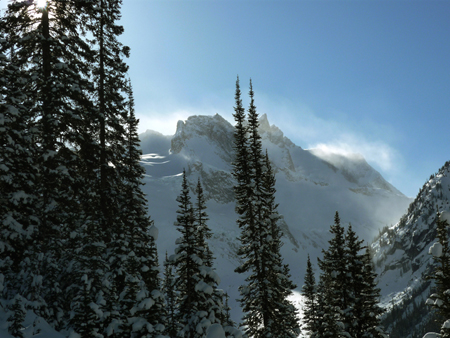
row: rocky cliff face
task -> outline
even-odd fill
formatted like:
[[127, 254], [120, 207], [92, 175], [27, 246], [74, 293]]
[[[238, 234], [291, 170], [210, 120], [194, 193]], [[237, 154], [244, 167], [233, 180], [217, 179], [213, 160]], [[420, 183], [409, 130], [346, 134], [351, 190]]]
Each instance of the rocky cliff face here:
[[386, 317], [386, 324], [394, 333], [393, 337], [422, 337], [425, 329], [430, 323], [430, 311], [424, 304], [433, 286], [432, 281], [426, 279], [432, 272], [434, 268], [434, 261], [428, 253], [431, 246], [436, 240], [436, 213], [450, 209], [450, 162], [447, 162], [442, 168], [425, 183], [414, 200], [409, 206], [407, 211], [393, 227], [386, 227], [379, 234], [371, 246], [374, 252], [374, 258], [379, 274], [379, 285], [382, 290], [382, 299], [389, 312]]

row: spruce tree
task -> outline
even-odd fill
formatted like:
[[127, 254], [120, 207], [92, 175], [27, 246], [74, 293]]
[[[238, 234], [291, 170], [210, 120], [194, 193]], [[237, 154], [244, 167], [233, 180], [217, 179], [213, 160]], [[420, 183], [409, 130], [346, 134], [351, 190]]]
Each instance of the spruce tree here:
[[303, 313], [303, 323], [305, 324], [304, 328], [308, 336], [312, 336], [318, 329], [319, 324], [317, 316], [317, 291], [314, 273], [310, 259], [308, 254], [307, 263], [307, 268], [304, 280], [305, 283], [302, 288], [302, 293], [305, 298], [305, 301]]
[[364, 281], [361, 296], [363, 300], [362, 312], [359, 315], [361, 325], [360, 328], [360, 337], [369, 338], [384, 338], [386, 335], [383, 330], [380, 317], [384, 311], [379, 304], [381, 290], [377, 287], [376, 278], [377, 276], [374, 270], [372, 258], [369, 247], [367, 247], [363, 257], [363, 267], [362, 280]]
[[[380, 316], [383, 311], [378, 304], [380, 291], [376, 286], [376, 275], [373, 271], [373, 267], [368, 248], [364, 254], [362, 242], [358, 237], [350, 224], [344, 237], [344, 229], [340, 224], [339, 214], [336, 213], [334, 224], [330, 230], [333, 235], [328, 250], [323, 250], [324, 258], [318, 262], [322, 272], [316, 294], [316, 315], [319, 325], [315, 325], [312, 337], [326, 337], [330, 336], [359, 338], [366, 337], [385, 337], [380, 324]], [[308, 272], [305, 278], [309, 276]]]
[[275, 201], [275, 195], [276, 191], [275, 186], [275, 176], [266, 150], [265, 156], [263, 160], [262, 176], [263, 194], [263, 198], [262, 202], [264, 207], [263, 216], [265, 226], [268, 230], [268, 234], [266, 239], [268, 252], [266, 257], [262, 259], [267, 262], [267, 280], [270, 281], [268, 294], [272, 307], [272, 323], [271, 334], [280, 337], [297, 337], [300, 332], [298, 320], [298, 313], [294, 306], [288, 299], [296, 285], [291, 280], [290, 270], [288, 265], [284, 264], [280, 251], [283, 244], [281, 240], [282, 232], [278, 224], [279, 220], [283, 217], [277, 211], [278, 205]]
[[176, 320], [179, 326], [177, 334], [178, 336], [190, 338], [196, 337], [197, 333], [196, 328], [199, 323], [198, 310], [198, 296], [196, 290], [196, 286], [198, 282], [199, 272], [202, 262], [199, 257], [200, 253], [196, 245], [197, 241], [194, 224], [194, 213], [185, 172], [183, 169], [182, 185], [182, 189], [180, 194], [177, 198], [178, 205], [176, 226], [182, 237], [177, 240], [178, 247], [175, 250], [175, 255], [170, 257], [171, 263], [176, 270], [176, 276], [175, 287], [178, 293], [177, 306], [177, 316]]
[[[156, 248], [156, 230], [148, 215], [146, 206], [147, 202], [141, 188], [144, 173], [144, 169], [140, 164], [140, 157], [142, 153], [139, 147], [139, 140], [137, 132], [138, 121], [134, 114], [134, 102], [131, 87], [128, 83], [129, 107], [129, 112], [127, 120], [126, 145], [120, 173], [123, 198], [119, 201], [123, 215], [127, 215], [120, 224], [124, 224], [113, 236], [110, 245], [112, 257], [120, 257], [116, 260], [110, 259], [112, 272], [116, 290], [119, 296], [119, 312], [123, 331], [128, 333], [127, 337], [150, 337], [161, 333], [163, 320], [162, 316], [164, 299], [163, 295], [160, 291], [158, 260]], [[137, 331], [136, 326], [142, 327]]]
[[195, 218], [195, 222], [197, 237], [197, 247], [204, 248], [204, 252], [200, 256], [205, 266], [212, 268], [214, 259], [213, 254], [208, 245], [207, 240], [212, 237], [212, 233], [207, 224], [208, 219], [209, 220], [208, 216], [206, 212], [205, 198], [203, 193], [203, 189], [199, 177], [198, 181], [195, 192], [196, 192], [196, 200], [194, 208]]
[[10, 310], [10, 315], [7, 320], [8, 324], [8, 331], [13, 337], [22, 338], [24, 337], [24, 330], [23, 321], [25, 320], [26, 312], [24, 305], [24, 300], [18, 293], [14, 298], [11, 305], [9, 306]]
[[430, 279], [434, 279], [436, 286], [436, 290], [429, 298], [426, 303], [436, 309], [439, 317], [442, 323], [441, 332], [442, 337], [450, 337], [450, 266], [450, 252], [448, 230], [449, 224], [444, 214], [448, 215], [448, 213], [443, 214], [438, 212], [436, 216], [437, 242], [431, 247], [429, 253], [433, 255], [436, 262], [436, 269]]
[[164, 334], [170, 338], [175, 338], [177, 334], [176, 313], [176, 299], [177, 297], [174, 285], [175, 281], [173, 271], [173, 267], [169, 260], [166, 251], [166, 256], [164, 264], [164, 269], [163, 290], [165, 297], [166, 310], [165, 311], [166, 318], [165, 323], [165, 329]]
[[14, 36], [17, 32], [9, 27], [11, 18], [1, 17], [0, 22], [0, 176], [0, 272], [2, 280], [3, 298], [12, 299], [22, 284], [18, 277], [20, 264], [24, 259], [25, 250], [31, 245], [30, 235], [39, 225], [35, 207], [38, 197], [36, 193], [37, 185], [37, 171], [36, 158], [37, 148], [34, 141], [38, 137], [32, 122], [33, 115], [30, 111], [30, 102], [22, 90], [23, 84], [26, 80], [26, 75], [23, 71], [14, 61], [14, 41], [19, 38]]
[[330, 231], [333, 237], [329, 242], [329, 248], [323, 251], [323, 259], [318, 259], [318, 264], [322, 272], [320, 276], [319, 286], [320, 292], [318, 296], [318, 306], [321, 312], [318, 315], [325, 324], [320, 329], [318, 337], [324, 337], [328, 335], [337, 336], [342, 336], [347, 334], [343, 319], [344, 310], [348, 308], [349, 297], [347, 288], [348, 278], [346, 273], [345, 244], [344, 228], [341, 226], [338, 212], [336, 212], [334, 219], [334, 224], [330, 227]]
[[277, 224], [280, 217], [277, 212], [277, 206], [274, 199], [275, 187], [275, 181], [268, 157], [263, 155], [261, 139], [258, 129], [259, 125], [258, 116], [254, 102], [254, 92], [250, 81], [250, 105], [248, 111], [247, 127], [245, 123], [245, 115], [240, 97], [239, 80], [236, 84], [236, 103], [234, 116], [236, 121], [234, 175], [236, 179], [235, 191], [236, 195], [236, 210], [239, 216], [237, 223], [242, 231], [239, 239], [241, 243], [238, 253], [243, 260], [243, 264], [236, 268], [235, 272], [247, 274], [246, 283], [239, 288], [241, 295], [240, 301], [244, 312], [243, 324], [246, 328], [246, 334], [251, 337], [292, 337], [298, 335], [298, 326], [295, 309], [287, 298], [294, 286], [290, 280], [288, 268], [282, 264], [282, 259], [280, 255], [281, 239], [281, 232]]
[[383, 337], [384, 335], [380, 322], [380, 315], [384, 312], [379, 305], [380, 291], [376, 284], [376, 274], [372, 271], [374, 270], [369, 248], [363, 246], [363, 241], [359, 240], [351, 225], [349, 225], [346, 235], [346, 248], [347, 274], [349, 278], [349, 282], [347, 287], [348, 293], [348, 307], [344, 310], [343, 321], [347, 331], [351, 336], [357, 338], [368, 337]]
[[209, 249], [207, 245], [205, 235], [210, 231], [205, 223], [207, 216], [205, 211], [201, 185], [196, 187], [197, 197], [196, 209], [192, 204], [185, 172], [183, 170], [182, 190], [177, 199], [179, 207], [176, 225], [178, 230], [183, 236], [177, 240], [177, 247], [174, 254], [170, 259], [170, 263], [176, 268], [175, 287], [178, 296], [177, 301], [176, 320], [179, 326], [177, 336], [192, 338], [205, 336], [208, 328], [213, 324], [221, 324], [221, 316], [223, 309], [221, 301], [222, 295], [217, 288], [220, 279], [212, 267], [212, 256], [208, 254]]
[[363, 255], [361, 251], [363, 250], [362, 240], [359, 240], [356, 234], [353, 230], [351, 224], [349, 224], [345, 237], [345, 244], [346, 274], [348, 278], [347, 289], [347, 308], [343, 309], [342, 323], [344, 323], [346, 331], [353, 337], [360, 338], [363, 332], [362, 327], [364, 326], [362, 316], [365, 309], [365, 298], [363, 290], [365, 289], [364, 272], [365, 268], [363, 260]]
[[[146, 232], [151, 223], [146, 217], [143, 196], [139, 188], [143, 170], [138, 165], [139, 153], [136, 149], [137, 140], [136, 129], [137, 122], [129, 110], [128, 95], [131, 91], [125, 78], [127, 67], [123, 59], [129, 55], [129, 48], [122, 45], [117, 38], [123, 33], [123, 27], [117, 24], [120, 18], [120, 0], [114, 1], [97, 0], [83, 3], [86, 20], [86, 28], [92, 38], [90, 42], [94, 53], [91, 79], [94, 84], [94, 94], [96, 106], [89, 119], [90, 127], [86, 126], [84, 144], [92, 147], [90, 151], [81, 149], [87, 175], [85, 181], [88, 185], [85, 194], [90, 202], [84, 209], [86, 224], [78, 230], [79, 241], [83, 242], [85, 237], [92, 237], [93, 229], [97, 234], [99, 243], [96, 258], [103, 269], [88, 273], [94, 285], [103, 285], [100, 297], [94, 293], [88, 297], [95, 299], [101, 299], [104, 304], [97, 304], [102, 310], [103, 317], [97, 321], [99, 332], [129, 331], [131, 325], [139, 319], [135, 304], [146, 302], [142, 309], [147, 311], [152, 287], [148, 286], [140, 273], [135, 272], [145, 265], [151, 272], [156, 265], [154, 244]], [[84, 255], [74, 255], [76, 270], [81, 271], [89, 270], [88, 262], [80, 258]], [[138, 262], [143, 255], [146, 260]], [[136, 207], [131, 206], [131, 202], [136, 202]], [[83, 293], [83, 288], [78, 288], [78, 292]], [[90, 292], [100, 292], [96, 288]], [[93, 138], [89, 139], [89, 130]]]
[[[17, 81], [12, 81], [6, 86], [7, 96], [18, 99], [16, 103], [26, 108], [27, 112], [21, 116], [26, 120], [25, 129], [14, 129], [19, 134], [26, 131], [34, 145], [28, 149], [33, 151], [32, 157], [25, 158], [37, 168], [33, 181], [36, 199], [33, 205], [33, 216], [29, 217], [34, 226], [27, 228], [27, 237], [30, 242], [26, 250], [17, 254], [22, 257], [21, 262], [22, 293], [27, 297], [36, 313], [42, 315], [52, 324], [60, 326], [60, 319], [64, 311], [60, 306], [63, 302], [60, 276], [63, 275], [61, 267], [68, 265], [60, 261], [68, 229], [79, 222], [79, 200], [78, 195], [80, 176], [78, 170], [77, 151], [81, 143], [79, 129], [85, 116], [92, 112], [92, 105], [90, 99], [91, 87], [88, 80], [90, 68], [91, 54], [89, 46], [80, 36], [83, 25], [80, 9], [72, 2], [48, 2], [42, 9], [32, 2], [20, 2], [16, 1], [9, 4], [2, 21], [2, 30], [5, 34], [6, 45], [10, 52], [10, 66], [16, 70]], [[19, 100], [14, 93], [19, 80], [22, 96]], [[36, 253], [43, 253], [43, 257]]]

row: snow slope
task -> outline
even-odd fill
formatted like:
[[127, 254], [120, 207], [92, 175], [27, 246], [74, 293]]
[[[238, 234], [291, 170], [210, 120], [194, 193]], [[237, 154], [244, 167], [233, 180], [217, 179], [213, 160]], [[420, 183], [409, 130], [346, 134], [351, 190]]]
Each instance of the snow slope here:
[[[308, 252], [314, 263], [316, 257], [321, 256], [321, 249], [326, 247], [329, 237], [328, 230], [333, 221], [334, 212], [338, 209], [343, 224], [351, 222], [354, 229], [362, 239], [369, 240], [383, 227], [395, 223], [405, 211], [411, 201], [386, 181], [359, 155], [348, 157], [311, 150], [306, 150], [294, 144], [275, 126], [270, 124], [264, 114], [260, 120], [260, 130], [263, 140], [263, 147], [267, 149], [276, 174], [277, 184], [277, 201], [284, 220], [281, 224], [285, 236], [282, 251], [286, 263], [290, 265], [293, 281], [299, 286], [290, 299], [301, 311], [302, 299], [300, 294]], [[177, 199], [181, 189], [181, 173], [185, 167], [192, 192], [199, 177], [201, 178], [207, 200], [207, 211], [210, 217], [209, 225], [214, 234], [210, 241], [210, 245], [216, 257], [216, 267], [221, 280], [220, 286], [229, 293], [233, 319], [239, 323], [242, 314], [238, 302], [238, 287], [244, 283], [245, 276], [234, 273], [234, 269], [239, 263], [237, 252], [239, 231], [234, 210], [232, 166], [233, 152], [233, 126], [220, 116], [192, 116], [185, 121], [178, 121], [176, 135], [166, 136], [154, 131], [148, 131], [140, 135], [143, 154], [141, 161], [146, 170], [144, 191], [149, 201], [149, 213], [159, 229], [157, 244], [161, 263], [166, 251], [171, 255], [175, 246], [175, 240], [180, 236], [173, 224], [176, 219]], [[25, 321], [24, 338], [35, 337], [61, 338], [66, 336], [65, 332], [58, 333], [29, 311]], [[406, 279], [396, 287], [391, 281], [397, 277], [384, 272], [381, 282], [387, 284], [383, 294], [388, 298], [401, 293], [403, 285], [409, 285]], [[0, 337], [11, 337], [7, 332], [6, 315], [3, 311], [0, 315]], [[385, 261], [392, 263], [394, 258]]]
[[[264, 114], [260, 119], [260, 131], [263, 141], [263, 148], [267, 149], [276, 174], [277, 201], [284, 220], [281, 225], [285, 235], [282, 251], [285, 261], [290, 265], [293, 279], [300, 291], [306, 266], [306, 254], [310, 254], [313, 262], [321, 253], [321, 249], [327, 246], [329, 227], [332, 223], [335, 211], [339, 211], [343, 225], [350, 223], [361, 238], [369, 242], [382, 226], [395, 224], [404, 212], [411, 201], [389, 183], [360, 156], [345, 157], [340, 155], [323, 153], [318, 150], [306, 150], [296, 145], [283, 135], [281, 130], [268, 122]], [[210, 244], [217, 258], [216, 265], [222, 281], [221, 285], [231, 296], [234, 320], [238, 321], [241, 314], [238, 304], [234, 301], [239, 296], [236, 288], [243, 283], [244, 277], [233, 272], [239, 261], [236, 252], [239, 233], [234, 210], [232, 166], [233, 154], [233, 126], [218, 114], [214, 116], [191, 116], [185, 121], [178, 121], [176, 133], [172, 138], [150, 130], [140, 135], [143, 153], [142, 164], [146, 169], [146, 174], [144, 190], [149, 202], [149, 213], [160, 231], [157, 243], [160, 257], [173, 253], [175, 240], [179, 236], [174, 225], [177, 206], [175, 200], [181, 189], [181, 171], [185, 168], [192, 192], [199, 177], [202, 182], [207, 200], [207, 211], [210, 217], [209, 225], [214, 234]]]

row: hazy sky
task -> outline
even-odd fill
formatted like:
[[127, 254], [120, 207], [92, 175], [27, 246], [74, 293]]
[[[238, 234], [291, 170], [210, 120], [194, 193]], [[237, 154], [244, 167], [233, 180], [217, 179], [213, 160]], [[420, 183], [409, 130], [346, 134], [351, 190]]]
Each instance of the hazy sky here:
[[220, 114], [232, 122], [236, 75], [240, 76], [244, 102], [247, 107], [248, 81], [252, 78], [258, 112], [267, 114], [271, 124], [275, 124], [295, 143], [305, 149], [316, 147], [346, 153], [359, 152], [390, 182], [408, 196], [415, 197], [424, 182], [450, 158], [450, 1], [370, 0], [341, 1], [301, 0], [286, 1], [250, 0], [123, 0], [122, 15], [125, 32], [121, 40], [131, 47], [130, 75], [134, 88], [137, 114], [141, 121], [140, 132], [151, 129], [167, 134], [174, 134], [177, 120], [196, 114]]
[[359, 152], [390, 182], [408, 196], [414, 197], [431, 174], [436, 172], [450, 157], [450, 1], [341, 1], [337, 0], [323, 1], [261, 1], [123, 0], [124, 42], [131, 47], [130, 74], [134, 87], [138, 115], [141, 120], [140, 130], [153, 129], [168, 134], [175, 133], [176, 121], [194, 114], [220, 114], [232, 122], [236, 75], [240, 76], [245, 105], [247, 105], [248, 80], [252, 78], [258, 112], [267, 114], [271, 124], [275, 124], [295, 143], [305, 149], [316, 147], [347, 153]]

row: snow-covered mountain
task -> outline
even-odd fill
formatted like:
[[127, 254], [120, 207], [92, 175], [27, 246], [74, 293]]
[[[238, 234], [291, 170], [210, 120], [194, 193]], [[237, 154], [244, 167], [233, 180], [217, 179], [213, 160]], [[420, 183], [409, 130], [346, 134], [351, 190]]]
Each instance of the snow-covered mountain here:
[[[321, 254], [321, 249], [327, 246], [329, 228], [332, 223], [335, 211], [339, 211], [343, 225], [350, 223], [361, 238], [369, 242], [378, 232], [381, 227], [394, 225], [405, 212], [411, 200], [390, 184], [359, 155], [348, 157], [316, 150], [305, 150], [291, 142], [278, 127], [269, 124], [266, 115], [260, 117], [260, 131], [263, 142], [263, 148], [267, 149], [276, 174], [277, 201], [279, 205], [279, 211], [284, 217], [282, 225], [285, 236], [282, 251], [286, 263], [290, 264], [293, 281], [301, 288], [306, 267], [306, 256], [308, 252], [313, 260]], [[181, 174], [184, 167], [192, 190], [200, 177], [207, 199], [207, 211], [210, 217], [209, 225], [214, 234], [210, 244], [217, 258], [216, 266], [222, 279], [221, 287], [231, 295], [231, 301], [238, 297], [238, 286], [242, 284], [244, 277], [233, 273], [240, 260], [235, 253], [239, 243], [236, 238], [239, 234], [234, 207], [232, 167], [233, 153], [233, 126], [219, 115], [211, 116], [191, 116], [185, 121], [178, 121], [176, 135], [166, 136], [154, 131], [148, 131], [140, 135], [143, 154], [142, 163], [146, 170], [144, 190], [149, 202], [149, 212], [159, 230], [158, 249], [162, 258], [167, 250], [170, 256], [173, 251], [178, 233], [173, 225], [178, 207], [175, 200], [181, 189]], [[240, 316], [240, 307], [232, 301], [234, 319], [238, 320]]]
[[386, 324], [391, 326], [395, 333], [394, 337], [422, 337], [430, 319], [430, 309], [424, 305], [433, 285], [432, 281], [424, 279], [433, 271], [434, 261], [428, 253], [429, 249], [436, 240], [436, 212], [450, 210], [450, 162], [447, 162], [436, 174], [432, 175], [420, 190], [417, 196], [399, 222], [392, 227], [383, 229], [372, 244], [375, 253], [374, 257], [379, 276], [379, 286], [382, 291], [382, 300], [384, 304], [390, 311], [387, 316]]

